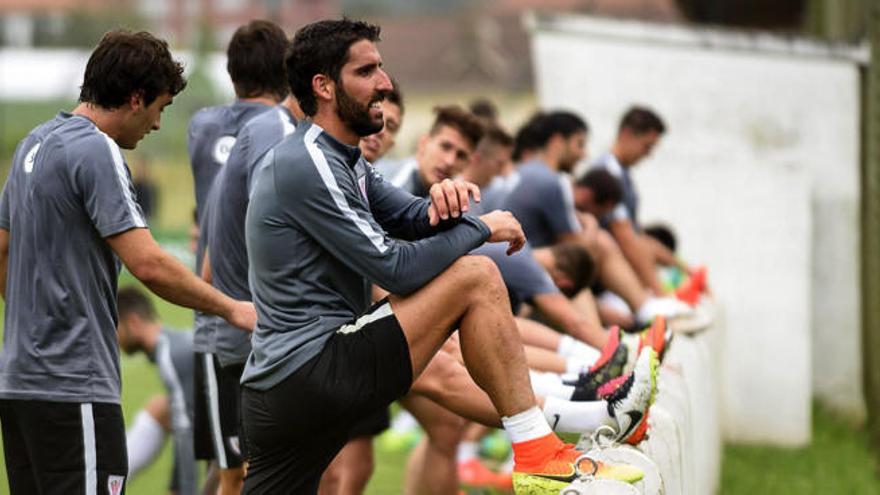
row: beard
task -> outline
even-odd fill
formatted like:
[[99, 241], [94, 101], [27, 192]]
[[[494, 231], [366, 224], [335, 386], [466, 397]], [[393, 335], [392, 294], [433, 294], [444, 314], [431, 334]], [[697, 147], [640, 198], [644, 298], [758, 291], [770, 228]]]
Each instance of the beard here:
[[345, 124], [360, 137], [362, 137], [374, 134], [382, 130], [384, 126], [384, 119], [379, 120], [379, 123], [371, 119], [370, 112], [370, 105], [376, 101], [380, 101], [385, 98], [382, 94], [378, 94], [365, 105], [361, 105], [346, 93], [340, 84], [336, 86], [335, 93], [337, 104], [337, 115], [340, 119]]

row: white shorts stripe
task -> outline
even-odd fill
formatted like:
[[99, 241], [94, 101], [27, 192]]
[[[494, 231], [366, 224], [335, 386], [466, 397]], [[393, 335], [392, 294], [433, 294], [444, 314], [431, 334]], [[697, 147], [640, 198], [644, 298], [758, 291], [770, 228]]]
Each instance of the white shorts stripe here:
[[392, 315], [393, 313], [390, 303], [386, 302], [375, 310], [374, 312], [366, 314], [357, 319], [353, 324], [348, 324], [341, 327], [337, 331], [337, 333], [346, 334], [357, 332], [366, 325], [386, 317]]
[[219, 406], [219, 397], [216, 372], [213, 360], [213, 354], [207, 353], [204, 355], [205, 373], [208, 390], [208, 405], [211, 430], [211, 434], [214, 445], [215, 454], [220, 468], [224, 470], [228, 468], [220, 421]]
[[97, 495], [97, 469], [95, 430], [92, 403], [83, 403], [81, 406], [81, 414], [83, 433], [85, 477], [85, 495]]

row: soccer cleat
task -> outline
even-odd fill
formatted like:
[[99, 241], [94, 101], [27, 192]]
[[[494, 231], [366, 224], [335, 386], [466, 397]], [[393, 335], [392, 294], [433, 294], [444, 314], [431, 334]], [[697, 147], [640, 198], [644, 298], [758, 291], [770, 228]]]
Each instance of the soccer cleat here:
[[644, 432], [639, 432], [641, 425], [645, 424], [649, 408], [655, 399], [657, 388], [657, 373], [659, 362], [656, 354], [652, 348], [646, 347], [641, 352], [633, 372], [624, 379], [610, 382], [602, 386], [598, 392], [608, 403], [608, 411], [618, 424], [617, 433], [614, 440], [620, 443], [633, 443], [644, 437]]
[[705, 291], [707, 285], [706, 281], [707, 277], [706, 267], [700, 266], [692, 271], [690, 275], [675, 291], [675, 295], [679, 300], [693, 306], [699, 302], [701, 294]]
[[575, 387], [571, 400], [576, 401], [585, 401], [598, 400], [597, 390], [604, 383], [626, 373], [630, 364], [630, 360], [634, 361], [635, 354], [626, 343], [627, 337], [622, 341], [619, 328], [615, 326], [609, 330], [609, 337], [600, 357], [590, 368], [586, 373], [582, 373], [575, 382], [569, 384]]
[[[653, 349], [661, 362], [670, 343], [674, 334], [668, 326], [666, 320], [662, 315], [655, 318], [650, 327], [639, 335], [638, 348], [636, 356], [640, 354], [643, 348], [648, 347]], [[631, 369], [626, 370], [631, 372]]]
[[647, 300], [639, 310], [637, 316], [637, 320], [641, 326], [647, 326], [658, 316], [664, 316], [667, 320], [691, 317], [694, 313], [694, 308], [691, 306], [673, 297], [664, 297], [660, 298], [654, 297]]
[[538, 495], [555, 494], [582, 476], [592, 476], [599, 479], [611, 479], [629, 483], [635, 483], [643, 478], [644, 474], [642, 470], [633, 466], [622, 464], [607, 464], [584, 455], [570, 444], [560, 444], [560, 447], [550, 459], [541, 466], [524, 467], [517, 465], [512, 475], [514, 491], [517, 495]]
[[497, 481], [497, 475], [487, 467], [477, 458], [472, 458], [466, 461], [459, 462], [457, 466], [458, 477], [461, 484], [467, 488], [479, 488], [494, 487]]

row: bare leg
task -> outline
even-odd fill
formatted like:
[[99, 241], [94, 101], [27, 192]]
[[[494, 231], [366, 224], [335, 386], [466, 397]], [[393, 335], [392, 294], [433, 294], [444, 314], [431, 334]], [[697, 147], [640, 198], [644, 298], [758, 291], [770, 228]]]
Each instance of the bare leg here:
[[589, 324], [601, 328], [602, 326], [596, 301], [592, 293], [589, 289], [585, 289], [578, 293], [572, 301], [579, 314], [586, 318]]
[[363, 493], [374, 471], [373, 436], [364, 436], [350, 440], [340, 453], [343, 464], [342, 478], [338, 495], [359, 495]]
[[468, 371], [478, 385], [487, 392], [498, 412], [504, 416], [510, 416], [527, 410], [537, 404], [531, 388], [523, 349], [511, 311], [506, 289], [495, 264], [486, 257], [466, 256], [456, 261], [445, 271], [421, 289], [407, 297], [391, 296], [391, 303], [409, 344], [414, 377], [418, 377], [447, 339], [453, 329], [458, 325], [463, 358]]
[[608, 289], [617, 294], [627, 302], [633, 312], [637, 311], [648, 298], [648, 293], [627, 261], [612, 237], [607, 232], [601, 231], [597, 236], [594, 246], [590, 251], [597, 263], [599, 279]]
[[344, 465], [343, 454], [345, 447], [336, 456], [330, 464], [325, 470], [321, 478], [318, 489], [318, 495], [337, 495], [339, 492]]
[[413, 451], [407, 466], [406, 494], [411, 495], [454, 495], [458, 493], [458, 483], [456, 458], [457, 448], [467, 424], [463, 419], [431, 401], [415, 395], [409, 395], [400, 401], [419, 421], [426, 433], [426, 438], [422, 440], [424, 446]]

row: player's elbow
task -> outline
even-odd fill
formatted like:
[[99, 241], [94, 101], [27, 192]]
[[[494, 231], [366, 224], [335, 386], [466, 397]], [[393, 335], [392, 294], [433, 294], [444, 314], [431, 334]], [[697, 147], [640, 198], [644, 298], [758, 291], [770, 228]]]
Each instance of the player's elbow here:
[[148, 287], [158, 282], [162, 279], [163, 269], [163, 262], [162, 255], [151, 253], [138, 258], [126, 266], [133, 276], [143, 283]]

